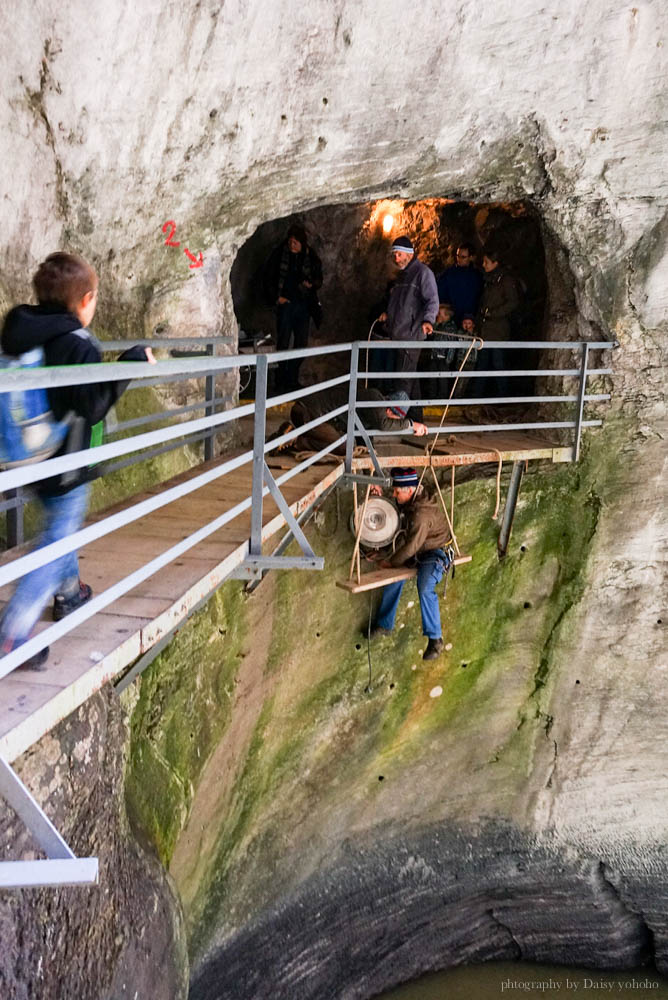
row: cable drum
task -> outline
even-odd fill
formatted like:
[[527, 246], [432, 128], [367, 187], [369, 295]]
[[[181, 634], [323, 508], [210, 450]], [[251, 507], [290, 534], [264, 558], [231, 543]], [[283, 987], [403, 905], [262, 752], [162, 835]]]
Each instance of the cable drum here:
[[[360, 545], [367, 547], [377, 549], [390, 545], [400, 526], [400, 517], [398, 509], [392, 500], [384, 497], [370, 496], [367, 502], [360, 537]], [[352, 535], [356, 535], [354, 510], [351, 515], [350, 528]], [[358, 506], [358, 517], [362, 516], [363, 505]]]

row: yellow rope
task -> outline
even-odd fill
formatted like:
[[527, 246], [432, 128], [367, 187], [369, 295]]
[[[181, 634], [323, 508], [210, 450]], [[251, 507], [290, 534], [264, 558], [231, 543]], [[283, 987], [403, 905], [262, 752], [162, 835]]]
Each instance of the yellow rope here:
[[365, 513], [371, 488], [371, 484], [367, 485], [365, 497], [361, 515], [359, 515], [357, 504], [357, 483], [354, 483], [354, 500], [355, 518], [356, 536], [349, 574], [349, 580], [353, 575], [353, 570], [356, 565], [357, 582], [360, 583], [361, 577], [361, 570], [359, 554], [361, 532], [363, 527]]
[[431, 467], [431, 457], [438, 440], [454, 393], [459, 380], [459, 377], [473, 349], [482, 349], [484, 346], [484, 341], [478, 337], [473, 337], [465, 356], [458, 370], [458, 373], [454, 381], [440, 421], [439, 427], [435, 435], [431, 446], [427, 448], [427, 457], [430, 463], [424, 467], [418, 484], [418, 488], [422, 483], [427, 467]]
[[455, 534], [452, 522], [448, 514], [444, 499], [442, 495], [440, 487], [434, 468], [430, 465], [431, 472], [443, 507], [443, 511], [451, 534], [452, 542], [458, 556], [461, 554]]

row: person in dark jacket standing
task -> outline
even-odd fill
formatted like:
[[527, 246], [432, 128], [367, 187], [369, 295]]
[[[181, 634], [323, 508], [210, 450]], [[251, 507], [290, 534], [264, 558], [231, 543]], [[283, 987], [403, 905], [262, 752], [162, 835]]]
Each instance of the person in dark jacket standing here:
[[[495, 250], [489, 249], [484, 252], [482, 263], [485, 274], [483, 292], [476, 321], [476, 330], [485, 343], [497, 341], [509, 341], [511, 337], [511, 314], [518, 308], [520, 301], [516, 281], [502, 266], [499, 253]], [[505, 351], [501, 347], [479, 351], [478, 364], [483, 369], [502, 372], [505, 368], [512, 367], [512, 351]], [[494, 378], [485, 379], [486, 385], [481, 395], [503, 397], [511, 394], [511, 380], [502, 374]]]
[[[401, 236], [394, 241], [390, 251], [399, 274], [390, 292], [387, 310], [379, 316], [379, 321], [384, 322], [390, 339], [400, 341], [412, 340], [420, 341], [432, 333], [439, 306], [438, 290], [433, 272], [417, 258], [412, 242], [407, 236]], [[417, 369], [422, 352], [408, 349], [398, 349], [395, 353], [394, 370], [397, 374], [393, 389], [406, 392], [411, 397], [414, 379], [410, 375]]]
[[[451, 564], [452, 557], [452, 538], [442, 511], [435, 502], [424, 495], [418, 495], [418, 477], [415, 469], [395, 467], [392, 471], [393, 496], [399, 505], [406, 508], [407, 529], [404, 544], [396, 550], [390, 561], [382, 561], [379, 565], [386, 568], [405, 566], [417, 561], [417, 587], [420, 603], [423, 633], [429, 640], [423, 655], [424, 661], [438, 658], [444, 648], [438, 598], [436, 587]], [[375, 622], [370, 632], [371, 638], [390, 633], [394, 627], [397, 610], [405, 580], [384, 586]], [[380, 493], [379, 487], [372, 487], [372, 492]]]
[[[265, 267], [264, 278], [265, 293], [268, 303], [276, 309], [277, 331], [277, 351], [288, 350], [292, 338], [294, 349], [305, 348], [308, 343], [310, 318], [319, 326], [322, 319], [318, 293], [323, 281], [321, 261], [313, 249], [309, 246], [306, 232], [301, 226], [293, 225], [289, 229], [286, 239], [272, 252]], [[298, 378], [301, 359], [296, 358], [278, 364], [277, 389], [281, 392], [289, 392], [299, 387]]]
[[456, 252], [455, 264], [441, 273], [436, 279], [440, 303], [450, 303], [454, 312], [454, 320], [457, 327], [461, 327], [465, 316], [476, 316], [483, 289], [483, 277], [479, 271], [474, 265], [474, 252], [470, 244], [463, 243], [457, 247]]
[[[18, 305], [6, 315], [0, 342], [4, 354], [18, 356], [36, 347], [42, 348], [46, 366], [99, 363], [103, 359], [97, 342], [86, 328], [93, 318], [97, 306], [98, 280], [95, 271], [82, 257], [60, 252], [49, 255], [32, 278], [38, 306]], [[80, 581], [77, 553], [71, 552], [22, 577], [0, 620], [0, 653], [7, 654], [28, 639], [48, 600], [54, 595], [53, 618], [58, 621], [92, 598], [92, 588]], [[70, 431], [56, 457], [89, 448], [93, 426], [101, 421], [129, 384], [128, 380], [50, 388], [48, 392], [49, 403], [56, 420], [71, 416]], [[44, 527], [38, 543], [41, 547], [67, 537], [80, 529], [86, 513], [89, 489], [89, 469], [78, 469], [38, 482], [35, 488], [44, 514]], [[119, 360], [155, 362], [151, 350], [135, 346], [121, 355]], [[49, 656], [47, 647], [22, 666], [40, 670]]]

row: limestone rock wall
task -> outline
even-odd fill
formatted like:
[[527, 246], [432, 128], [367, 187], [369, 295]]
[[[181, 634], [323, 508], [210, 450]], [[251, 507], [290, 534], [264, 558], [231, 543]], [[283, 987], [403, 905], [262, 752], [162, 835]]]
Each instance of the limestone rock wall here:
[[[125, 758], [128, 742], [127, 715], [109, 688], [80, 708], [14, 763], [15, 769], [77, 856], [99, 856], [100, 873], [98, 886], [0, 892], [0, 994], [8, 1000], [62, 1000], [65, 996], [84, 1000], [115, 1000], [120, 997], [149, 995], [157, 1000], [181, 1000], [186, 997], [187, 966], [181, 909], [167, 876], [152, 853], [141, 848], [130, 830], [124, 807]], [[0, 807], [0, 839], [3, 861], [41, 857], [23, 823], [1, 802]]]
[[[668, 173], [665, 156], [668, 20], [662, 0], [580, 4], [503, 0], [493, 5], [389, 2], [235, 3], [53, 3], [2, 11], [0, 116], [6, 179], [0, 201], [0, 307], [28, 295], [30, 274], [41, 257], [58, 246], [80, 250], [94, 261], [102, 280], [97, 329], [128, 337], [167, 326], [172, 334], [235, 332], [228, 275], [239, 246], [264, 222], [318, 206], [388, 197], [531, 201], [576, 299], [581, 335], [619, 339], [608, 424], [581, 484], [544, 485], [545, 510], [578, 496], [571, 525], [582, 525], [585, 557], [571, 593], [558, 552], [537, 567], [530, 598], [564, 612], [556, 622], [547, 614], [531, 636], [532, 654], [518, 674], [514, 629], [498, 648], [488, 646], [500, 630], [477, 631], [478, 673], [452, 672], [456, 692], [470, 684], [470, 698], [478, 708], [497, 690], [508, 740], [495, 741], [498, 705], [469, 717], [468, 743], [452, 743], [447, 711], [439, 726], [418, 730], [427, 751], [420, 769], [393, 744], [388, 758], [403, 788], [430, 787], [432, 758], [459, 777], [455, 798], [415, 805], [414, 824], [484, 822], [484, 809], [531, 833], [554, 836], [566, 853], [577, 843], [594, 858], [627, 842], [643, 844], [627, 890], [618, 863], [615, 886], [641, 918], [622, 921], [625, 928], [651, 926], [665, 951], [665, 906], [659, 891], [637, 895], [637, 885], [666, 870], [657, 844], [665, 843], [666, 730], [663, 586], [666, 535], [663, 376], [668, 295]], [[352, 735], [337, 713], [336, 689], [324, 677], [302, 707], [315, 715], [307, 744], [261, 760], [264, 732], [273, 720], [280, 746], [281, 713], [261, 712], [249, 743], [234, 744], [240, 784], [229, 786], [239, 811], [214, 845], [252, 888], [265, 884], [292, 833], [274, 823], [272, 790], [292, 787], [294, 760], [312, 760], [315, 769]], [[345, 811], [314, 811], [321, 786], [297, 784], [314, 836], [312, 845], [295, 865], [283, 890], [286, 900], [350, 838], [406, 819], [400, 795], [356, 800], [350, 793], [351, 774], [329, 775]], [[63, 923], [62, 899], [42, 895], [47, 920], [5, 908], [4, 926], [24, 927], [11, 951], [6, 980], [19, 997], [26, 951]], [[220, 914], [214, 897], [208, 939], [224, 963], [245, 931], [275, 904], [259, 891]], [[106, 990], [124, 947], [111, 936], [132, 900], [120, 890], [105, 921], [101, 910], [91, 949], [104, 965], [90, 980]], [[267, 775], [257, 815], [245, 809], [246, 784], [258, 769]], [[389, 727], [419, 717], [407, 686]], [[278, 685], [274, 704], [289, 718], [290, 689]], [[180, 248], [166, 247], [162, 224], [173, 219]], [[184, 247], [205, 257], [203, 272], [191, 271]], [[85, 996], [83, 972], [74, 961], [74, 994]], [[379, 777], [373, 746], [364, 746], [369, 774]], [[36, 756], [38, 786], [50, 765]], [[382, 712], [376, 720], [379, 745], [385, 748]], [[307, 693], [313, 678], [295, 667]], [[52, 793], [70, 780], [63, 770]], [[416, 971], [408, 960], [396, 976]], [[147, 870], [136, 855], [131, 871]]]

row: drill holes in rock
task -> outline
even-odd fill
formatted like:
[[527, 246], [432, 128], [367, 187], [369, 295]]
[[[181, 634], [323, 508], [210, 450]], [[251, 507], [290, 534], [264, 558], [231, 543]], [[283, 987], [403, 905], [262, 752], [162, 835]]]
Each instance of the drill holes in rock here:
[[384, 780], [384, 776], [383, 775], [379, 775], [378, 777], [378, 781], [381, 782]]
[[531, 602], [527, 601], [526, 600], [523, 604], [524, 609], [530, 609], [532, 606]]
[[520, 552], [524, 553], [525, 551], [526, 553], [527, 549], [526, 545], [522, 544], [520, 547]]
[[462, 669], [466, 669], [468, 666], [468, 662], [462, 662], [460, 665]]
[[443, 692], [442, 686], [436, 686], [432, 688], [429, 694], [430, 698], [437, 698], [441, 696]]
[[360, 650], [361, 648], [361, 644], [357, 642], [355, 646], [356, 650]]
[[395, 686], [395, 684], [394, 683], [390, 683], [389, 686], [389, 690], [393, 690]]
[[576, 685], [579, 685], [580, 684], [580, 680], [578, 679], [576, 679], [575, 682]]

